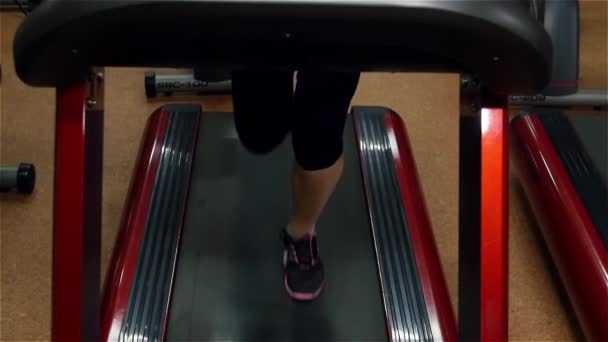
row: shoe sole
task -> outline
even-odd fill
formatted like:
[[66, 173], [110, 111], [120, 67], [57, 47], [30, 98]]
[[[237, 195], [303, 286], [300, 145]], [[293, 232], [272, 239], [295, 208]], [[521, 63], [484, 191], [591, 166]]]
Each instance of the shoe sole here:
[[311, 301], [319, 297], [323, 290], [325, 286], [325, 282], [324, 281], [321, 285], [315, 292], [309, 293], [296, 292], [292, 290], [289, 286], [287, 281], [287, 277], [285, 277], [284, 280], [284, 285], [287, 292], [290, 297], [295, 300], [300, 301]]
[[[309, 293], [298, 292], [294, 291], [290, 288], [288, 284], [287, 278], [285, 275], [284, 280], [284, 286], [289, 296], [293, 299], [299, 301], [311, 301], [319, 297], [323, 290], [325, 286], [325, 282], [323, 282], [319, 288], [315, 292]], [[287, 261], [287, 250], [285, 250], [283, 254], [283, 267], [286, 267]]]

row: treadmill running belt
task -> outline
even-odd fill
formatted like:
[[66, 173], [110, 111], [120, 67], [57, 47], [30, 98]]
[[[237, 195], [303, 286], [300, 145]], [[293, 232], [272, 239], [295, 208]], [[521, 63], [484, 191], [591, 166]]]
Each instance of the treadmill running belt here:
[[569, 117], [573, 127], [581, 141], [583, 148], [587, 153], [598, 172], [605, 185], [608, 185], [608, 115], [585, 115]]
[[570, 179], [578, 194], [606, 249], [608, 249], [608, 189], [607, 185], [608, 175], [606, 171], [606, 158], [608, 158], [608, 117], [603, 115], [596, 115], [573, 117], [569, 118], [559, 111], [548, 109], [537, 109], [538, 117], [542, 123]]
[[344, 134], [345, 173], [318, 224], [320, 253], [325, 265], [327, 284], [321, 297], [310, 303], [295, 302], [287, 296], [283, 283], [281, 232], [290, 215], [290, 178], [293, 156], [289, 138], [272, 153], [261, 157], [247, 152], [240, 143], [230, 113], [203, 113], [197, 105], [166, 105], [151, 117], [134, 183], [143, 183], [132, 189], [123, 227], [115, 253], [103, 303], [103, 340], [138, 341], [427, 341], [456, 337], [455, 322], [416, 177], [404, 127], [396, 114], [384, 108], [358, 107], [348, 119]]
[[216, 340], [221, 341], [291, 341], [298, 340], [321, 341], [335, 340], [348, 341], [360, 340], [375, 341], [386, 340], [386, 328], [372, 240], [352, 125], [346, 127], [345, 160], [345, 174], [318, 225], [320, 251], [326, 270], [327, 286], [320, 298], [312, 303], [295, 303], [284, 293], [282, 269], [282, 248], [278, 234], [289, 219], [290, 197], [291, 143], [287, 141], [270, 155], [261, 157], [250, 154], [241, 147], [229, 114], [205, 113], [201, 123], [198, 148], [194, 161], [191, 186], [170, 316], [168, 341]]

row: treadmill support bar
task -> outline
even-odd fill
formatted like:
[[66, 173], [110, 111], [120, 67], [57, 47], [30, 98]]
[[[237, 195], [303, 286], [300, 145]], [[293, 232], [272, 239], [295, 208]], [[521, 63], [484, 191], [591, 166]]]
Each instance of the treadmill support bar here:
[[52, 341], [94, 341], [99, 340], [101, 207], [102, 193], [103, 129], [103, 74], [98, 70], [91, 74], [89, 81], [56, 90], [56, 126], [53, 246], [52, 316]]
[[462, 82], [461, 97], [459, 171], [459, 341], [506, 341], [508, 336], [508, 181], [508, 112], [505, 99], [498, 98], [485, 93], [476, 80], [464, 77]]

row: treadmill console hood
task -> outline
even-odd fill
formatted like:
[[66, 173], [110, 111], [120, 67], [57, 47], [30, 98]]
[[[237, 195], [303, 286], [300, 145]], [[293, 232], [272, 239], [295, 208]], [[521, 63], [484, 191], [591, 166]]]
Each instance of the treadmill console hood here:
[[500, 93], [535, 93], [546, 85], [550, 77], [553, 44], [542, 26], [518, 0], [383, 1], [343, 0], [241, 0], [237, 1], [173, 0], [113, 0], [105, 1], [47, 0], [26, 17], [18, 31], [14, 43], [14, 51], [17, 73], [24, 82], [36, 86], [55, 86], [79, 81], [90, 66], [200, 67], [230, 69], [250, 67], [265, 68], [325, 68], [370, 71], [430, 71], [471, 72], [477, 74], [485, 85]]

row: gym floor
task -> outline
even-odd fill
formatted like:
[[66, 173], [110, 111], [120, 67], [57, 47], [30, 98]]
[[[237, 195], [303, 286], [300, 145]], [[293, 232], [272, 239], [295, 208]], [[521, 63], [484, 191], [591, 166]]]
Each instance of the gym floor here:
[[[23, 16], [17, 12], [2, 12], [0, 16], [2, 80], [0, 84], [0, 165], [13, 165], [25, 160], [36, 164], [38, 175], [35, 193], [30, 198], [0, 193], [0, 280], [0, 341], [50, 340], [50, 330], [54, 125], [54, 90], [27, 87], [15, 76], [11, 49], [13, 36]], [[458, 76], [443, 74], [364, 74], [353, 104], [384, 105], [399, 112], [406, 122], [445, 274], [455, 310], [457, 306], [458, 253], [457, 249], [458, 149]], [[525, 202], [519, 192], [517, 182], [512, 181], [510, 202], [510, 251], [509, 338], [514, 341], [549, 341], [582, 340], [580, 330]], [[106, 69], [106, 101], [103, 194], [103, 227], [102, 270], [108, 264], [143, 129], [148, 115], [165, 101], [147, 102], [144, 92], [144, 69]], [[581, 83], [583, 88], [608, 88], [607, 51], [607, 1], [582, 2], [581, 45]], [[231, 99], [225, 96], [172, 102], [202, 102], [206, 110], [231, 111]]]

